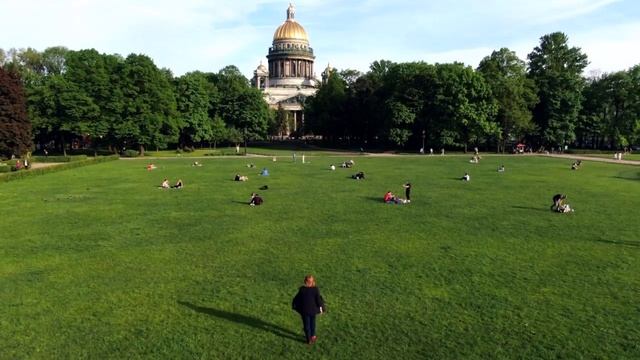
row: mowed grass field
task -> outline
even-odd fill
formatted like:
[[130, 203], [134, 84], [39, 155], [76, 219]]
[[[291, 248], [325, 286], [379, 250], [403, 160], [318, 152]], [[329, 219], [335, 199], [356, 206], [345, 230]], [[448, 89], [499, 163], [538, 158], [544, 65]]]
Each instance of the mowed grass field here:
[[[580, 171], [569, 171], [571, 160], [530, 157], [487, 157], [479, 164], [468, 164], [468, 157], [357, 157], [355, 169], [327, 169], [349, 158], [311, 157], [308, 164], [262, 159], [204, 159], [202, 168], [192, 167], [189, 159], [156, 160], [157, 170], [148, 173], [145, 160], [122, 160], [5, 183], [1, 187], [2, 228], [0, 242], [0, 359], [61, 358], [123, 359], [136, 358], [282, 359], [569, 358], [638, 359], [640, 352], [640, 167], [584, 162]], [[303, 344], [300, 320], [289, 306], [306, 273], [315, 274], [329, 312], [318, 318], [318, 343], [311, 347]], [[414, 187], [410, 205], [386, 205], [380, 200], [388, 189], [403, 195], [402, 183], [410, 180]], [[565, 192], [576, 213], [563, 215], [549, 212], [552, 195]], [[184, 190], [163, 190], [156, 188], [164, 178], [184, 180]], [[245, 204], [254, 190], [263, 194], [265, 205], [253, 209]], [[364, 171], [368, 179], [359, 182], [348, 178], [357, 171]], [[235, 173], [250, 176], [246, 184], [231, 181]], [[260, 179], [257, 172], [266, 165], [272, 176]], [[469, 184], [458, 180], [466, 170], [472, 175]], [[505, 164], [507, 173], [496, 173], [498, 165]], [[253, 162], [257, 168], [247, 170], [246, 163]]]

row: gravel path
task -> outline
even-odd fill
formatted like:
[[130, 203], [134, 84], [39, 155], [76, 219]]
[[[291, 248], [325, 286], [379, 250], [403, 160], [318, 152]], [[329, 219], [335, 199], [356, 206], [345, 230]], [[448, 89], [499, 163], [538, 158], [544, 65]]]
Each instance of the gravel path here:
[[63, 163], [40, 163], [34, 162], [32, 163], [31, 164], [31, 169], [36, 169], [49, 167], [59, 165]]
[[640, 166], [640, 161], [624, 160], [617, 160], [605, 158], [596, 157], [582, 156], [571, 155], [565, 154], [551, 154], [547, 155], [540, 155], [542, 156], [556, 158], [563, 158], [577, 160], [602, 162], [619, 164], [632, 165]]

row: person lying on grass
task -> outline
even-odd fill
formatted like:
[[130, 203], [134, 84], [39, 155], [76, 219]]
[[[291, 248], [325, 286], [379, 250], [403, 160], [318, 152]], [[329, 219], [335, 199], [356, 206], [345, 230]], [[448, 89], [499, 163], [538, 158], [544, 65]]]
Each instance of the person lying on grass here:
[[356, 180], [361, 180], [365, 179], [365, 176], [363, 172], [359, 172], [354, 175], [352, 175], [352, 178]]
[[183, 187], [183, 183], [181, 179], [178, 179], [175, 185], [170, 188], [177, 189], [181, 189]]
[[253, 193], [252, 192], [251, 197], [249, 204], [251, 206], [257, 206], [262, 205], [263, 201], [263, 200], [257, 193]]
[[235, 181], [245, 182], [248, 181], [248, 177], [246, 176], [242, 176], [238, 174], [236, 174], [234, 178], [234, 182]]
[[168, 179], [165, 178], [161, 184], [160, 188], [165, 189], [171, 188], [170, 187], [170, 185]]

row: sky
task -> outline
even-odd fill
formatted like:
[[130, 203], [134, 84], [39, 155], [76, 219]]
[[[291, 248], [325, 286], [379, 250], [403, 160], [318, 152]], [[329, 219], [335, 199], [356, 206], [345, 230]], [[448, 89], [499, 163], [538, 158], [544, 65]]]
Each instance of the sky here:
[[[571, 46], [579, 47], [590, 57], [586, 75], [623, 70], [640, 63], [640, 0], [634, 0], [404, 0], [296, 0], [296, 19], [306, 29], [316, 56], [316, 72], [318, 77], [327, 64], [339, 69], [350, 68], [366, 72], [373, 61], [384, 59], [398, 62], [423, 61], [430, 63], [461, 62], [476, 67], [482, 58], [503, 47], [511, 48], [524, 60], [538, 43], [541, 36], [557, 31], [567, 33]], [[50, 46], [65, 46], [73, 50], [94, 48], [100, 52], [122, 54], [139, 53], [149, 55], [159, 67], [170, 68], [176, 76], [192, 71], [216, 72], [227, 65], [235, 65], [249, 78], [261, 60], [264, 64], [276, 28], [285, 20], [288, 1], [270, 0], [0, 0], [0, 49], [31, 47], [41, 51]]]

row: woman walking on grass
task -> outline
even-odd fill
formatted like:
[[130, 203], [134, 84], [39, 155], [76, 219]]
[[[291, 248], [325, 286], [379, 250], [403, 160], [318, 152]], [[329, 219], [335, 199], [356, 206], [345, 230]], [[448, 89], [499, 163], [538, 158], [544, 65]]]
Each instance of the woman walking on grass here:
[[303, 325], [306, 341], [309, 344], [313, 344], [317, 341], [317, 337], [315, 334], [316, 323], [315, 321], [316, 315], [324, 313], [324, 302], [319, 290], [316, 286], [315, 279], [312, 275], [306, 275], [304, 281], [304, 285], [300, 287], [292, 302], [292, 308], [300, 314], [302, 318]]

